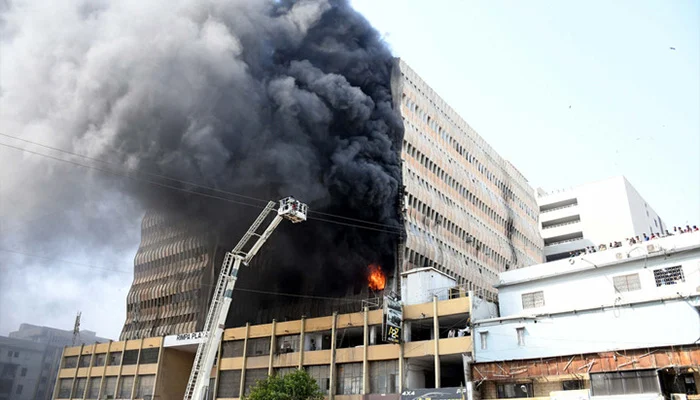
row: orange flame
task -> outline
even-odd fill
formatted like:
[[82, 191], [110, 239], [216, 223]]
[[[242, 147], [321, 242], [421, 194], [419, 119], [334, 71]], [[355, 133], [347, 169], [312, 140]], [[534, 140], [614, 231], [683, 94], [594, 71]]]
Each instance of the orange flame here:
[[382, 271], [381, 266], [373, 264], [370, 264], [368, 268], [369, 268], [368, 282], [369, 288], [376, 291], [384, 289], [386, 284], [386, 277]]

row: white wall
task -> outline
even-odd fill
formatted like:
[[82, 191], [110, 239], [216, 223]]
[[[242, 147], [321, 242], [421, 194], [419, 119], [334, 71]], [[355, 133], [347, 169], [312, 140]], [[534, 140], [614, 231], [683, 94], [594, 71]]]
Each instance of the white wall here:
[[449, 298], [449, 289], [456, 286], [456, 281], [452, 278], [444, 274], [433, 268], [421, 268], [415, 270], [409, 271], [403, 274], [401, 292], [402, 302], [407, 305], [420, 304], [432, 302], [434, 296], [438, 296], [438, 300], [445, 300]]
[[[475, 321], [474, 337], [477, 360], [482, 361], [535, 358], [632, 348], [654, 347], [695, 343], [700, 337], [700, 232], [646, 242], [641, 245], [625, 247], [502, 273], [499, 291], [500, 319]], [[653, 270], [679, 265], [682, 269], [685, 281], [677, 284], [657, 286]], [[615, 276], [638, 274], [641, 289], [627, 292], [617, 292], [612, 284]], [[543, 291], [545, 303], [543, 307], [523, 309], [522, 294]], [[516, 328], [525, 328], [525, 346], [518, 345]], [[487, 349], [481, 349], [481, 332], [487, 332]], [[647, 245], [659, 246], [665, 251], [647, 253]]]

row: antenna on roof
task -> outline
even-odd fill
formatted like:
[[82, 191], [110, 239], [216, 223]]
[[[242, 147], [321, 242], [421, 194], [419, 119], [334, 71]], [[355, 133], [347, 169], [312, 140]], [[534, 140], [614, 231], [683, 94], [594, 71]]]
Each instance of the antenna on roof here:
[[75, 346], [80, 340], [80, 325], [81, 313], [82, 312], [78, 311], [75, 321], [73, 330], [73, 334], [72, 345]]

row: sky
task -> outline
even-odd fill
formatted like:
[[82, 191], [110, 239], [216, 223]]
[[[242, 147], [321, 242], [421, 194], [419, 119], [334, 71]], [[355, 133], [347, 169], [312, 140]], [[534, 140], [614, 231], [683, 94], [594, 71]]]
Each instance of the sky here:
[[[396, 56], [401, 57], [467, 121], [491, 146], [524, 174], [534, 188], [553, 190], [624, 174], [667, 224], [700, 224], [700, 2], [687, 0], [662, 1], [622, 0], [501, 2], [497, 1], [352, 0], [353, 5], [380, 31]], [[82, 328], [96, 331], [101, 336], [117, 339], [124, 321], [126, 295], [132, 280], [133, 260], [140, 239], [139, 223], [124, 214], [122, 244], [98, 255], [77, 243], [70, 257], [41, 248], [18, 248], [4, 242], [4, 248], [30, 255], [1, 252], [0, 269], [13, 257], [23, 262], [22, 269], [6, 268], [0, 276], [0, 285], [18, 304], [1, 304], [0, 336], [27, 322], [72, 330], [76, 311], [82, 311]], [[13, 198], [0, 198], [0, 239], [22, 230], [26, 224], [41, 224], [43, 218], [64, 210], [48, 209], [6, 219], [1, 207]], [[88, 195], [91, 188], [87, 185], [75, 189]], [[115, 210], [94, 209], [95, 215]]]

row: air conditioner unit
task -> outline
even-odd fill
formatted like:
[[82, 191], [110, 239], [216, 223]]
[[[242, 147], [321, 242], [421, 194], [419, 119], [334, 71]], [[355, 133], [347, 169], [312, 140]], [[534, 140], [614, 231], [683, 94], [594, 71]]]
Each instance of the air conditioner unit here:
[[671, 394], [671, 400], [687, 400], [687, 394]]
[[646, 248], [648, 253], [654, 253], [659, 252], [663, 250], [660, 245], [654, 244], [647, 244]]
[[622, 260], [624, 258], [624, 254], [620, 252], [618, 252], [617, 254], [616, 252], [616, 256], [615, 254], [617, 260]]

